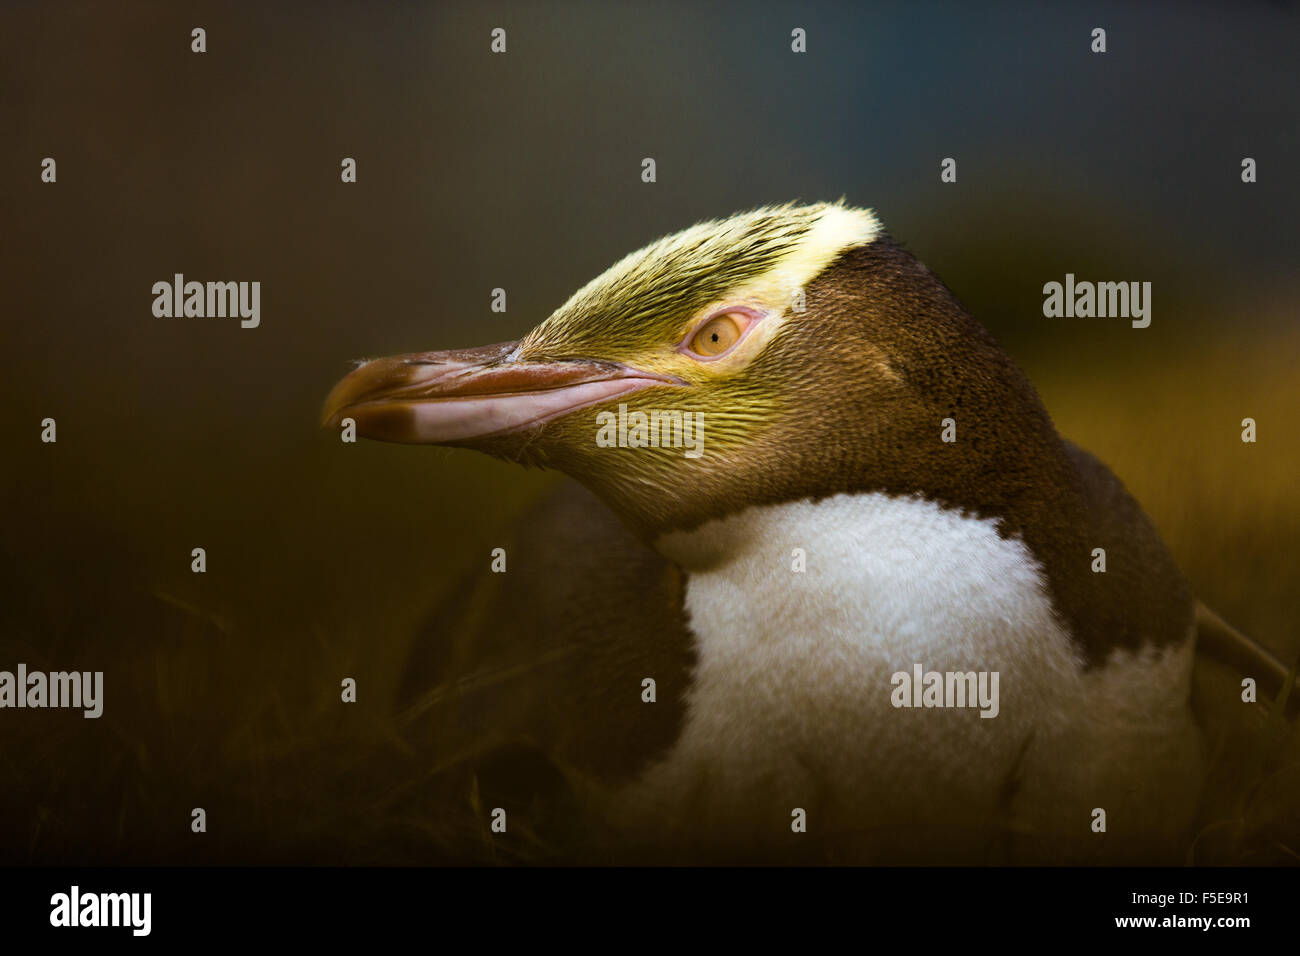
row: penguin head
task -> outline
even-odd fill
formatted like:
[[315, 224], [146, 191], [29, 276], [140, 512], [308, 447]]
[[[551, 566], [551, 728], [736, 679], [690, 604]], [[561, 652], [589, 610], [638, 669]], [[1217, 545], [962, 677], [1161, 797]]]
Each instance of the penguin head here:
[[324, 405], [324, 423], [336, 427], [349, 418], [364, 438], [473, 448], [507, 460], [564, 471], [588, 486], [646, 538], [693, 526], [750, 505], [835, 493], [853, 486], [916, 481], [890, 473], [922, 437], [936, 438], [949, 391], [935, 385], [983, 332], [924, 267], [884, 237], [872, 212], [839, 204], [764, 207], [724, 220], [701, 223], [630, 254], [586, 285], [521, 340], [475, 349], [403, 355], [366, 362], [337, 384]]

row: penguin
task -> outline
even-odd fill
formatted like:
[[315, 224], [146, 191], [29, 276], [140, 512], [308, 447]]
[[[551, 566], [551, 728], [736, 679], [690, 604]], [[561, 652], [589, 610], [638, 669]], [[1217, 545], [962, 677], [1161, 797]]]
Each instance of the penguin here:
[[558, 793], [581, 821], [568, 828], [599, 859], [903, 862], [1151, 862], [1177, 858], [1192, 826], [1205, 772], [1207, 742], [1189, 700], [1199, 620], [1236, 654], [1259, 650], [1199, 606], [1152, 522], [1105, 464], [1059, 435], [1029, 379], [941, 281], [885, 232], [872, 211], [839, 203], [770, 206], [693, 226], [624, 257], [517, 342], [367, 360], [336, 384], [324, 404], [323, 424], [378, 440], [468, 448], [526, 466], [558, 470], [572, 478], [521, 522], [505, 574], [472, 574], [433, 615], [409, 662], [403, 712], [441, 766], [469, 765], [483, 791], [511, 792], [525, 815]]

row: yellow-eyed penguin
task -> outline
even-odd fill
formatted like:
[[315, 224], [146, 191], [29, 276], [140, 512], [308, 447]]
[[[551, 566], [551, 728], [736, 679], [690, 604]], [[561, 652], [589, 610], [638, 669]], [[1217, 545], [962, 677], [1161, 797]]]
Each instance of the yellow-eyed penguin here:
[[[839, 204], [770, 207], [691, 227], [621, 259], [521, 340], [482, 348], [406, 355], [366, 362], [337, 384], [324, 406], [327, 425], [353, 420], [360, 435], [390, 441], [454, 445], [568, 473], [597, 496], [567, 488], [529, 518], [504, 574], [482, 574], [459, 589], [412, 657], [413, 712], [430, 716], [427, 732], [441, 761], [522, 744], [558, 773], [626, 847], [659, 847], [664, 859], [785, 859], [814, 844], [813, 858], [858, 860], [1150, 860], [1185, 840], [1203, 777], [1204, 747], [1188, 703], [1197, 605], [1150, 521], [1105, 465], [1060, 437], [1028, 379], [937, 278], [884, 234], [872, 212]], [[513, 785], [531, 787], [527, 765]]]

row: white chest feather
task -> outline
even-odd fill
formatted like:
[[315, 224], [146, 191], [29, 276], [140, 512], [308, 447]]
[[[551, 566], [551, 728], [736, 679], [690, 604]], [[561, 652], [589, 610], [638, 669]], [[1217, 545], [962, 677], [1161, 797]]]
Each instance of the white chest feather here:
[[[630, 791], [632, 802], [675, 805], [677, 813], [711, 823], [757, 801], [845, 818], [888, 822], [980, 817], [996, 813], [1012, 772], [1027, 780], [1018, 792], [1053, 808], [1072, 789], [1105, 786], [1098, 777], [1117, 751], [1139, 726], [1142, 738], [1183, 735], [1190, 642], [1177, 652], [1143, 654], [1089, 673], [1054, 614], [1036, 561], [1020, 541], [1001, 537], [993, 521], [975, 519], [922, 500], [863, 494], [758, 508], [660, 539], [657, 547], [689, 574], [685, 602], [698, 653], [683, 732], [673, 750]], [[996, 716], [981, 717], [981, 706], [898, 706], [896, 674], [913, 675], [918, 665], [925, 672], [985, 675], [982, 687], [997, 690]], [[1080, 806], [1097, 807], [1099, 792], [1079, 794]], [[770, 824], [789, 827], [789, 810]]]

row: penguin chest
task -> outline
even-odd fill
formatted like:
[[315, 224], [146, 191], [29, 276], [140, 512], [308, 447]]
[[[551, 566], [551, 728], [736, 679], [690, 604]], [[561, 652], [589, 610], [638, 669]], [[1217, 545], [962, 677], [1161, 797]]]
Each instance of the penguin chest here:
[[1090, 692], [1082, 661], [1052, 611], [1039, 566], [1021, 541], [1000, 537], [995, 522], [963, 515], [922, 499], [863, 494], [755, 508], [661, 540], [658, 549], [688, 570], [685, 604], [696, 645], [698, 663], [686, 696], [686, 721], [677, 743], [626, 794], [629, 804], [715, 829], [747, 817], [747, 826], [787, 825], [797, 808], [852, 826], [990, 818], [1008, 794], [1007, 782], [1033, 764], [1074, 758], [1052, 750], [1080, 726]]

